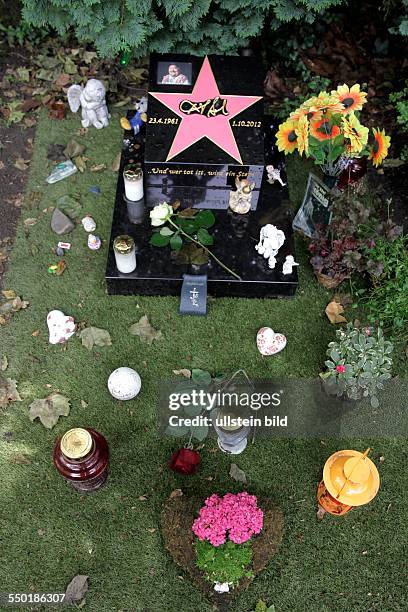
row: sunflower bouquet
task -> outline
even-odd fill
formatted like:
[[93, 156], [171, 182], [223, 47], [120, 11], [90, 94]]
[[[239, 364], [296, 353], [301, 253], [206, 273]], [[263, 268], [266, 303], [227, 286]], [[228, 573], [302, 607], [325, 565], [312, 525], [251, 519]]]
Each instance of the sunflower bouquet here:
[[278, 149], [286, 154], [293, 153], [296, 149], [302, 155], [313, 158], [316, 164], [322, 167], [323, 172], [332, 176], [337, 176], [348, 164], [349, 158], [367, 156], [376, 167], [380, 165], [388, 153], [391, 138], [378, 128], [372, 128], [371, 139], [369, 135], [369, 129], [360, 123], [359, 113], [366, 101], [367, 94], [360, 90], [360, 85], [356, 84], [351, 87], [343, 83], [330, 93], [323, 91], [318, 95], [307, 100], [289, 116], [288, 120], [281, 124], [276, 135]]

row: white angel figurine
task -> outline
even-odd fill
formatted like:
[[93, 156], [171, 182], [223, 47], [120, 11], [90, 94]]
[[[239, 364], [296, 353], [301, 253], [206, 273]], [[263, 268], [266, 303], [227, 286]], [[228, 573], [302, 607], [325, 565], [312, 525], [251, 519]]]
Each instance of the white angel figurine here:
[[77, 84], [72, 85], [68, 88], [67, 95], [70, 108], [72, 112], [76, 113], [81, 105], [82, 109], [82, 126], [86, 128], [92, 125], [96, 128], [100, 129], [109, 125], [109, 115], [105, 99], [106, 91], [102, 81], [95, 79], [89, 79], [85, 87]]
[[272, 270], [276, 265], [276, 256], [278, 251], [285, 241], [285, 233], [271, 224], [267, 224], [261, 228], [259, 242], [255, 247], [259, 254], [268, 260], [268, 265]]
[[287, 255], [283, 264], [283, 269], [282, 271], [284, 275], [289, 275], [293, 273], [293, 267], [295, 266], [299, 266], [299, 263], [295, 262], [294, 257], [291, 255]]

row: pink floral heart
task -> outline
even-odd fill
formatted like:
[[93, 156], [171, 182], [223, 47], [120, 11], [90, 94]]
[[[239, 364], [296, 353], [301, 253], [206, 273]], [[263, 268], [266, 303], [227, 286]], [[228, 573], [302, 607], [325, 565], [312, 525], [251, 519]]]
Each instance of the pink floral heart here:
[[263, 356], [267, 356], [279, 353], [281, 351], [286, 347], [287, 341], [286, 337], [282, 334], [276, 333], [269, 327], [263, 327], [258, 331], [257, 336], [257, 346], [259, 351]]

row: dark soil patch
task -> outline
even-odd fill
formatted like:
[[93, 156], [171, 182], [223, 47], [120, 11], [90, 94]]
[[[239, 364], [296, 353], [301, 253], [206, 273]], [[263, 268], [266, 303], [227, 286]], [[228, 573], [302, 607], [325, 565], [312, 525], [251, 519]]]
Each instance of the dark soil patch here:
[[[161, 517], [162, 533], [166, 547], [176, 563], [188, 573], [194, 585], [203, 592], [206, 597], [221, 610], [228, 610], [233, 599], [238, 593], [247, 588], [253, 579], [243, 578], [237, 587], [230, 593], [219, 594], [214, 591], [212, 584], [205, 579], [203, 573], [195, 566], [195, 554], [193, 546], [193, 539], [192, 524], [197, 516], [197, 512], [202, 504], [202, 499], [195, 497], [183, 497], [167, 499]], [[252, 546], [253, 553], [252, 570], [255, 576], [264, 570], [278, 549], [282, 539], [283, 529], [283, 513], [270, 500], [260, 498], [259, 505], [264, 512], [264, 526], [261, 534], [254, 539]]]

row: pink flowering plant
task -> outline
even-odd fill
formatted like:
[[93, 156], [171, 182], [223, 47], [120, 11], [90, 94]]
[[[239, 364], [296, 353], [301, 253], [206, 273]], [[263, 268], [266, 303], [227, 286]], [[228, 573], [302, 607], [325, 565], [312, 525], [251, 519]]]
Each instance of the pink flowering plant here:
[[216, 582], [235, 584], [245, 575], [249, 577], [253, 574], [247, 569], [252, 559], [251, 538], [260, 533], [263, 527], [263, 511], [257, 506], [257, 497], [246, 492], [236, 494], [228, 493], [222, 497], [214, 494], [207, 498], [204, 505], [200, 510], [198, 518], [193, 523], [192, 530], [197, 538], [195, 545], [198, 567], [203, 570], [208, 580]]

